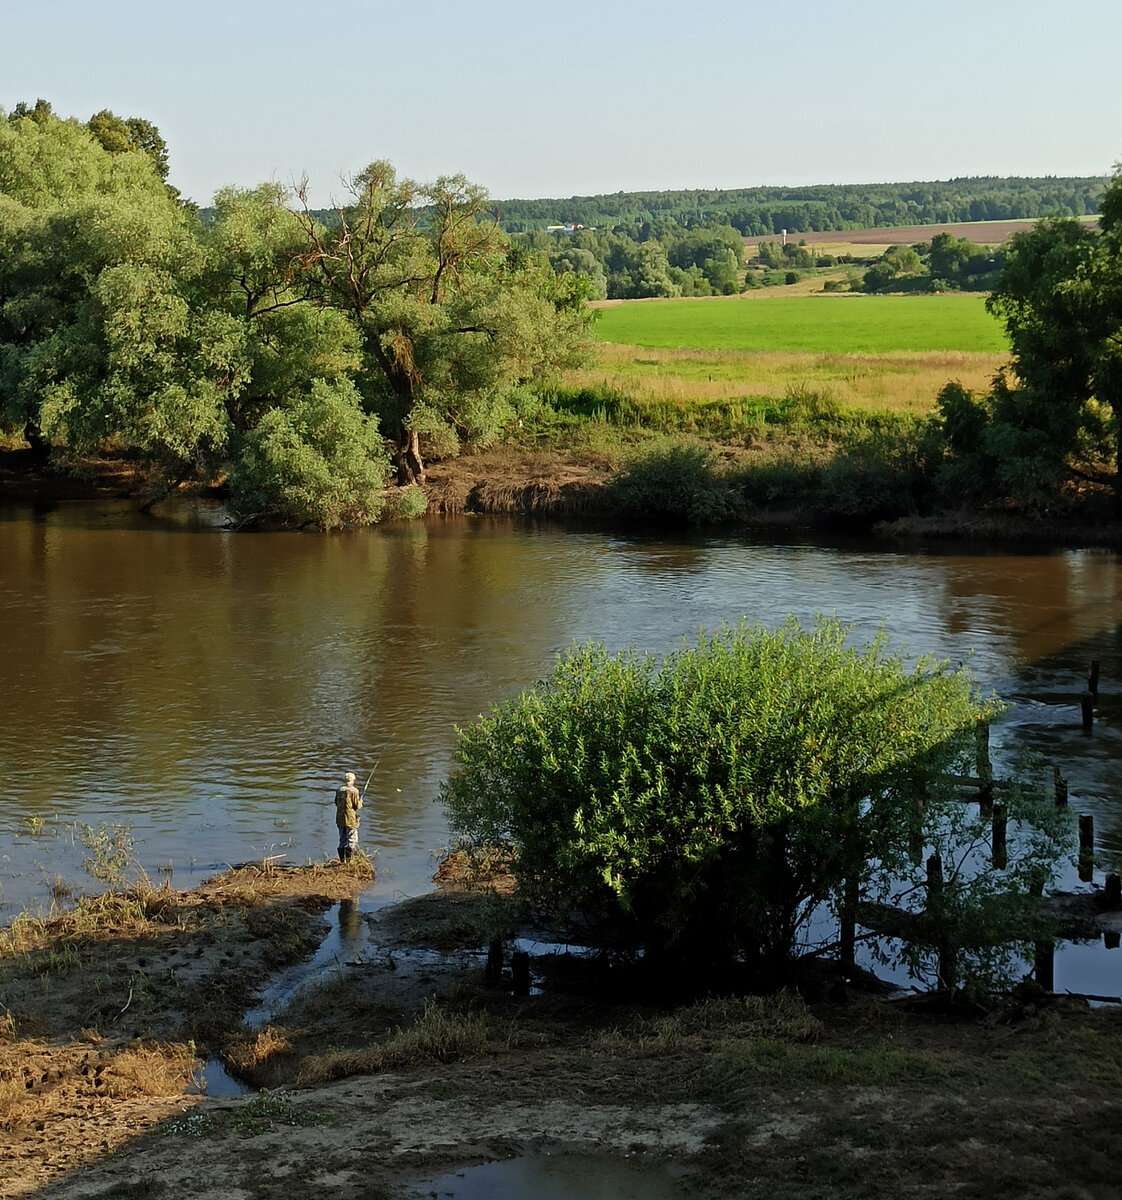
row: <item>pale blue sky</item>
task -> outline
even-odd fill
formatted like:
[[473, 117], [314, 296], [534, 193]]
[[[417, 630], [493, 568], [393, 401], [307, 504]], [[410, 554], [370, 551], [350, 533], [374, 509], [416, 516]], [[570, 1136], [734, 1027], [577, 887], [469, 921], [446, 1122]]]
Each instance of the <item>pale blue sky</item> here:
[[1122, 155], [1122, 1], [1090, 0], [1071, 6], [1041, 0], [805, 1], [789, 4], [720, 0], [565, 0], [557, 4], [431, 0], [325, 0], [315, 5], [282, 0], [0, 0], [0, 107], [45, 96], [61, 114], [85, 118], [104, 107], [156, 121], [170, 146], [172, 183], [204, 205], [218, 186], [309, 177], [313, 204], [340, 193], [339, 177], [381, 157], [418, 180], [460, 171], [499, 198], [561, 196], [620, 190], [913, 180], [984, 174], [1105, 174]]

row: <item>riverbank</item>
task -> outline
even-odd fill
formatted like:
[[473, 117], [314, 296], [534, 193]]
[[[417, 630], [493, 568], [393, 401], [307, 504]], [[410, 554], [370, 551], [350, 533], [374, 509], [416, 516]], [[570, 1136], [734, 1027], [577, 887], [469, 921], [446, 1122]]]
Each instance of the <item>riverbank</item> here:
[[[484, 451], [430, 463], [425, 488], [431, 515], [477, 514], [621, 522], [641, 522], [642, 514], [622, 509], [612, 486], [628, 460], [621, 446], [542, 449], [505, 442]], [[847, 519], [815, 511], [780, 492], [771, 501], [747, 502], [718, 527], [764, 532], [797, 529], [870, 533], [890, 543], [952, 540], [1025, 545], [1122, 547], [1122, 523], [1065, 516], [1041, 517], [1011, 511], [962, 509], [876, 520], [856, 514]], [[108, 454], [83, 460], [76, 474], [36, 462], [29, 450], [0, 450], [0, 503], [44, 505], [114, 498], [144, 501], [148, 479], [137, 463]], [[712, 454], [720, 469], [734, 472], [753, 456], [734, 447], [715, 446]], [[683, 524], [659, 512], [647, 524]]]
[[[448, 879], [435, 892], [362, 916], [364, 945], [254, 1029], [240, 1022], [274, 971], [309, 954], [327, 930], [323, 914], [362, 889], [364, 873], [324, 864], [295, 870], [244, 867], [186, 893], [160, 889], [92, 902], [87, 912], [6, 933], [2, 963], [7, 1021], [0, 1044], [0, 1135], [6, 1144], [0, 1197], [199, 1197], [245, 1200], [278, 1196], [404, 1197], [415, 1182], [480, 1163], [526, 1156], [591, 1155], [624, 1173], [637, 1164], [672, 1168], [683, 1195], [798, 1197], [989, 1195], [1105, 1200], [1116, 1188], [1115, 1131], [1122, 1116], [1122, 1012], [1029, 993], [1001, 1012], [923, 1013], [852, 988], [804, 987], [800, 995], [659, 1000], [636, 981], [567, 953], [534, 956], [532, 996], [484, 985], [483, 944], [493, 891]], [[217, 1056], [268, 1091], [210, 1098], [191, 1089], [207, 1059]], [[527, 946], [556, 934], [523, 930]]]

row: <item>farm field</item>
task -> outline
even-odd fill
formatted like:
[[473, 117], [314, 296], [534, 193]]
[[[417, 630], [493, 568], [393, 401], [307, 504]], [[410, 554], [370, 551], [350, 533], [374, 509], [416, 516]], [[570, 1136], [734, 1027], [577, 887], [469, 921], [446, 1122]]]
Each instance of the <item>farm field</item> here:
[[982, 295], [805, 295], [799, 296], [763, 294], [728, 298], [637, 301], [602, 306], [596, 328], [603, 342], [662, 348], [852, 355], [911, 353], [970, 353], [998, 355], [1007, 353], [1008, 343], [1000, 324], [986, 312]]
[[[965, 238], [979, 245], [992, 246], [1000, 245], [1015, 234], [1036, 227], [1037, 219], [1002, 220], [902, 226], [884, 226], [856, 230], [788, 233], [788, 241], [804, 242], [808, 245], [823, 248], [839, 245], [865, 248], [930, 242], [937, 233], [949, 233], [958, 238]], [[775, 234], [744, 237], [745, 247], [756, 247], [762, 242], [782, 240]], [[1097, 215], [1078, 218], [1084, 225], [1095, 225], [1098, 220]]]

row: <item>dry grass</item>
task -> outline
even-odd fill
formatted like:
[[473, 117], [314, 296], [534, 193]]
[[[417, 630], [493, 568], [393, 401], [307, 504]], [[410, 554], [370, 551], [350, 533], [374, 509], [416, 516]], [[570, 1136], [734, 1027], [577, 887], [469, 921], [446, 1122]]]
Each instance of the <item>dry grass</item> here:
[[106, 1083], [105, 1094], [112, 1097], [126, 1097], [138, 1094], [155, 1097], [178, 1096], [184, 1092], [201, 1063], [193, 1048], [188, 1044], [173, 1042], [154, 1044], [139, 1043], [114, 1055], [102, 1073]]
[[511, 1022], [484, 1013], [451, 1011], [434, 1002], [429, 1003], [413, 1024], [396, 1030], [383, 1044], [364, 1048], [332, 1051], [308, 1057], [301, 1065], [297, 1081], [300, 1086], [318, 1086], [338, 1079], [361, 1074], [376, 1074], [384, 1071], [414, 1069], [427, 1065], [460, 1062], [486, 1054], [500, 1053], [525, 1044], [532, 1039], [517, 1030]]
[[123, 892], [111, 892], [91, 897], [81, 897], [74, 908], [50, 913], [44, 917], [25, 912], [17, 915], [8, 927], [0, 932], [0, 960], [22, 956], [25, 962], [37, 954], [62, 960], [74, 958], [77, 953], [75, 944], [148, 936], [159, 928], [181, 923], [180, 896], [166, 884], [158, 888], [146, 885]]
[[361, 851], [349, 863], [341, 864], [333, 860], [298, 865], [266, 860], [241, 864], [207, 881], [191, 895], [196, 901], [208, 904], [229, 903], [252, 906], [271, 896], [311, 896], [339, 898], [351, 895], [375, 878], [375, 869], [371, 859]]
[[937, 394], [949, 380], [955, 379], [969, 389], [986, 389], [1006, 356], [969, 353], [928, 353], [900, 352], [884, 356], [666, 349], [604, 344], [599, 365], [566, 374], [566, 387], [617, 390], [630, 397], [638, 410], [675, 409], [685, 421], [692, 410], [724, 409], [730, 421], [750, 419], [757, 405], [745, 402], [765, 398], [779, 399], [797, 389], [828, 390], [844, 416], [889, 414], [923, 416], [932, 412]]
[[289, 1052], [292, 1047], [292, 1039], [287, 1029], [267, 1024], [255, 1033], [235, 1039], [228, 1044], [223, 1055], [224, 1061], [237, 1074], [248, 1079], [265, 1064]]
[[599, 1040], [599, 1047], [607, 1053], [644, 1056], [679, 1053], [685, 1049], [701, 1053], [731, 1040], [767, 1038], [793, 1042], [814, 1042], [822, 1032], [821, 1022], [810, 1012], [802, 998], [792, 993], [784, 992], [774, 996], [757, 996], [710, 998], [676, 1010], [670, 1014], [638, 1018], [626, 1028], [604, 1031]]

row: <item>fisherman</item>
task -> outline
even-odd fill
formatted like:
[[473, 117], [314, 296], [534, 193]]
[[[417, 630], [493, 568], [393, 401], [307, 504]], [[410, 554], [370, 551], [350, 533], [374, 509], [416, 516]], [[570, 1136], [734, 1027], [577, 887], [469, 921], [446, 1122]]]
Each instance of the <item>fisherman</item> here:
[[359, 811], [363, 806], [363, 797], [355, 785], [356, 777], [352, 771], [345, 774], [345, 784], [335, 792], [336, 821], [339, 832], [338, 856], [341, 863], [348, 862], [358, 848]]

